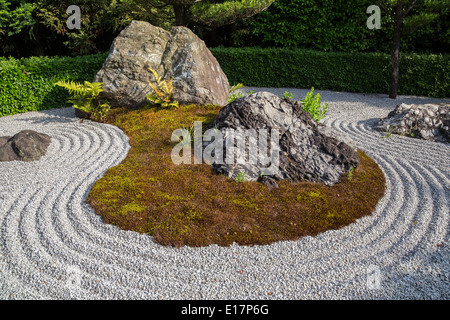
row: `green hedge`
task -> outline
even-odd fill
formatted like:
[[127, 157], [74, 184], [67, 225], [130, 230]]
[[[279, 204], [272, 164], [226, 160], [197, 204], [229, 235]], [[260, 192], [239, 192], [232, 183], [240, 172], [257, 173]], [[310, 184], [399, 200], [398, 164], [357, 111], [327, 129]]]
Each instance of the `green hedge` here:
[[[299, 49], [233, 48], [213, 48], [212, 52], [218, 60], [229, 79], [230, 84], [243, 83], [248, 86], [265, 87], [285, 87], [308, 88], [314, 87], [323, 90], [331, 90], [352, 92], [379, 93], [387, 94], [389, 89], [391, 55], [376, 53], [357, 53], [323, 52]], [[450, 55], [412, 55], [401, 55], [401, 63], [399, 87], [399, 94], [440, 97], [449, 97], [450, 89]]]
[[[369, 53], [329, 53], [297, 49], [226, 48], [212, 48], [211, 50], [227, 75], [231, 85], [243, 82], [246, 86], [269, 87], [285, 87], [308, 88], [314, 87], [321, 90], [373, 93], [388, 93], [390, 73], [390, 55]], [[0, 58], [0, 116], [25, 112], [69, 106], [66, 102], [68, 96], [65, 90], [53, 84], [59, 80], [92, 81], [108, 55], [104, 53], [95, 55], [76, 57], [34, 57], [26, 59]], [[402, 55], [400, 75], [399, 94], [441, 97], [450, 97], [450, 55]]]
[[106, 54], [97, 54], [97, 55], [74, 57], [38, 57], [26, 58], [18, 60], [13, 58], [6, 58], [0, 57], [0, 116], [26, 112], [57, 108], [64, 106], [70, 106], [66, 103], [68, 96], [67, 91], [60, 87], [54, 86], [54, 83], [60, 80], [71, 80], [80, 82], [85, 80], [92, 81], [96, 73], [101, 67], [107, 56]]

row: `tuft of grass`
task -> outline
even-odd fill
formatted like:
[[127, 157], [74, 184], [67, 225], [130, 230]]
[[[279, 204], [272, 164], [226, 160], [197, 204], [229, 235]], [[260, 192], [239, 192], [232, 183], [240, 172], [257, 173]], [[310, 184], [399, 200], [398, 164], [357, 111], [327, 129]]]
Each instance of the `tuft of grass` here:
[[385, 178], [377, 164], [363, 152], [358, 150], [360, 165], [341, 179], [340, 183], [330, 187], [309, 182], [295, 182], [280, 181], [278, 188], [270, 189], [258, 182], [237, 183], [225, 176], [215, 174], [209, 165], [174, 165], [171, 160], [171, 151], [176, 142], [171, 142], [171, 133], [178, 128], [190, 128], [195, 121], [204, 121], [204, 127], [216, 118], [220, 110], [219, 106], [204, 106], [190, 105], [172, 109], [149, 107], [136, 110], [112, 109], [107, 119], [108, 123], [118, 126], [129, 136], [131, 148], [127, 157], [121, 164], [108, 170], [102, 178], [95, 183], [88, 196], [87, 201], [106, 223], [113, 224], [124, 230], [131, 230], [150, 235], [159, 244], [178, 247], [185, 246], [206, 246], [213, 244], [228, 246], [235, 242], [240, 245], [264, 245], [279, 241], [295, 240], [305, 236], [313, 236], [331, 229], [338, 229], [353, 223], [363, 216], [371, 214], [385, 191]]
[[236, 177], [236, 179], [235, 177], [236, 182], [243, 182], [247, 181], [246, 177], [246, 173], [244, 172], [239, 172]]
[[356, 168], [353, 167], [352, 166], [348, 172], [347, 176], [348, 180], [352, 180], [353, 178], [354, 169]]

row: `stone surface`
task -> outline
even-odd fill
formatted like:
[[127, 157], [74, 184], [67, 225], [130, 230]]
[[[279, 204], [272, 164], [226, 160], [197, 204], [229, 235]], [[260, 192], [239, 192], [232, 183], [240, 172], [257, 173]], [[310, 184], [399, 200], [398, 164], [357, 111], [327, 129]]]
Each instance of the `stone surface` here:
[[45, 154], [48, 147], [50, 145], [51, 139], [48, 135], [29, 130], [24, 130], [11, 137], [0, 137], [0, 161], [12, 161], [16, 160], [25, 161], [35, 161], [40, 159]]
[[195, 103], [225, 105], [230, 93], [230, 88], [228, 80], [217, 61], [203, 42], [190, 29], [183, 27], [173, 27], [170, 32], [142, 21], [133, 21], [114, 39], [109, 55], [102, 68], [97, 74], [94, 81], [102, 82], [104, 91], [101, 95], [108, 99], [113, 107], [118, 106], [134, 108], [148, 102], [146, 95], [153, 91], [147, 82], [155, 80], [148, 68], [155, 70], [162, 79], [170, 80], [172, 77], [174, 86], [173, 99], [183, 104]]
[[[245, 172], [246, 181], [259, 181], [271, 187], [276, 187], [279, 180], [320, 182], [330, 186], [340, 181], [341, 176], [353, 167], [358, 167], [359, 160], [354, 143], [350, 146], [332, 136], [345, 136], [323, 128], [315, 122], [309, 114], [301, 111], [300, 103], [287, 99], [282, 99], [270, 92], [259, 92], [259, 93], [238, 99], [223, 108], [216, 119], [208, 128], [218, 130], [223, 134], [223, 163], [213, 163], [212, 167], [215, 172], [235, 179], [240, 172]], [[263, 165], [259, 160], [258, 155], [253, 152], [249, 152], [249, 145], [246, 146], [245, 152], [249, 161], [250, 157], [258, 158], [253, 164], [247, 161], [243, 164], [237, 163], [227, 163], [226, 159], [228, 150], [225, 143], [232, 133], [240, 129], [244, 130], [253, 129], [266, 129], [270, 130], [277, 129], [279, 133], [277, 147], [273, 148], [268, 152], [275, 151], [279, 156], [277, 170], [271, 175], [261, 175], [262, 169], [267, 168], [268, 164]], [[212, 142], [203, 142], [204, 150]], [[268, 135], [269, 140], [273, 133], [269, 130]], [[347, 137], [347, 142], [351, 140]], [[324, 133], [328, 132], [331, 136]]]
[[375, 126], [375, 129], [387, 133], [393, 133], [418, 138], [439, 142], [445, 142], [450, 143], [450, 136], [449, 132], [450, 122], [450, 104], [426, 104], [422, 105], [416, 104], [399, 104], [394, 110], [389, 113], [387, 117], [378, 121]]

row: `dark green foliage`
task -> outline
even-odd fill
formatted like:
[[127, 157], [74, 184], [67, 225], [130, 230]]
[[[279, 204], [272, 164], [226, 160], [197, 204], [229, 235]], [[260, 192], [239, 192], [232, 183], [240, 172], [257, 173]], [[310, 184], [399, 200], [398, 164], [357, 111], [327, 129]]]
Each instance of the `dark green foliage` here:
[[[331, 52], [327, 53], [309, 50], [281, 48], [214, 48], [211, 49], [231, 83], [243, 82], [248, 86], [267, 87], [285, 87], [308, 88], [314, 87], [320, 90], [328, 90], [371, 93], [382, 93], [387, 94], [389, 90], [390, 68], [391, 59], [389, 54], [373, 53], [353, 53]], [[450, 55], [422, 55], [412, 54], [410, 55], [402, 55], [401, 61], [399, 94], [441, 97], [448, 97], [450, 93]]]
[[70, 106], [67, 102], [68, 94], [63, 88], [54, 85], [55, 82], [63, 80], [70, 80], [78, 82], [88, 81], [92, 81], [98, 71], [101, 67], [106, 58], [106, 54], [98, 54], [96, 55], [73, 57], [35, 57], [19, 60], [12, 58], [0, 58], [0, 116], [33, 111]]
[[[394, 24], [394, 13], [392, 7], [381, 7], [381, 30], [369, 30], [366, 25], [367, 20], [370, 15], [365, 12], [370, 5], [380, 5], [380, 0], [277, 0], [267, 10], [239, 25], [239, 32], [242, 36], [241, 41], [251, 46], [305, 48], [324, 51], [369, 52], [379, 52], [390, 53], [392, 45], [392, 36]], [[436, 7], [440, 5], [439, 16], [432, 20], [429, 25], [426, 24], [412, 33], [406, 33], [411, 25], [408, 20], [402, 40], [402, 52], [431, 53], [443, 53], [448, 51], [450, 45], [449, 28], [450, 10], [448, 10], [448, 0], [430, 1], [418, 0], [409, 15], [413, 17], [419, 16], [430, 7]], [[411, 23], [417, 26], [419, 23]]]
[[[238, 1], [232, 0], [234, 1], [195, 1], [190, 8], [190, 19], [197, 24], [211, 26], [219, 26], [232, 24], [238, 21], [255, 15], [267, 9], [275, 0], [242, 0]], [[175, 1], [171, 0], [167, 2], [177, 2], [181, 3], [185, 1]]]
[[351, 1], [345, 0], [276, 0], [268, 10], [255, 17], [250, 24], [254, 34], [260, 37], [263, 43], [279, 47], [297, 47], [328, 51], [360, 51], [368, 49], [373, 43], [374, 32], [365, 27], [368, 16], [366, 10], [368, 6], [374, 4], [371, 0], [356, 0]]
[[0, 0], [0, 35], [12, 36], [19, 33], [23, 30], [31, 26], [35, 23], [32, 16], [32, 12], [34, 8], [34, 4], [19, 2], [21, 3], [12, 3], [9, 1], [4, 0]]
[[[365, 12], [369, 5], [379, 4], [380, 0], [277, 0], [265, 11], [259, 11], [270, 4], [272, 0], [244, 0], [238, 1], [210, 0], [196, 1], [190, 0], [79, 0], [75, 2], [71, 0], [0, 0], [0, 54], [17, 57], [91, 54], [106, 51], [117, 34], [133, 20], [142, 20], [167, 29], [176, 23], [176, 17], [191, 29], [211, 46], [221, 45], [231, 47], [252, 46], [305, 48], [324, 51], [390, 52], [392, 46], [393, 20], [393, 8], [382, 9], [382, 30], [370, 30], [365, 26], [369, 15]], [[415, 18], [405, 21], [405, 31], [402, 38], [402, 52], [432, 53], [444, 53], [450, 50], [450, 12], [447, 0], [432, 1], [418, 0], [407, 17]], [[78, 5], [81, 9], [81, 30], [69, 30], [66, 26], [66, 21], [69, 15], [66, 11], [68, 6], [73, 4]], [[429, 23], [416, 30], [417, 19], [429, 6], [438, 7], [439, 16], [432, 20], [430, 15], [424, 16]], [[415, 29], [413, 33], [409, 34], [410, 29]]]

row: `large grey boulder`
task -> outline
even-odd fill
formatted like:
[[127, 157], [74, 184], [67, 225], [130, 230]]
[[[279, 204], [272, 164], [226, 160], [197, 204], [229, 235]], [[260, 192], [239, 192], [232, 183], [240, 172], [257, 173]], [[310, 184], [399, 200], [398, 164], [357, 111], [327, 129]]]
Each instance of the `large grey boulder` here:
[[12, 161], [16, 160], [29, 162], [38, 160], [45, 154], [47, 149], [51, 142], [50, 136], [30, 130], [24, 130], [11, 137], [0, 137], [0, 161]]
[[388, 133], [392, 133], [439, 142], [450, 143], [450, 134], [449, 130], [450, 124], [450, 104], [426, 104], [422, 105], [416, 104], [399, 104], [394, 110], [389, 113], [387, 117], [379, 120], [375, 125], [376, 130]]
[[108, 56], [101, 69], [97, 74], [94, 81], [103, 83], [103, 97], [108, 99], [112, 106], [119, 106], [134, 108], [149, 102], [145, 96], [152, 91], [149, 81], [156, 84], [154, 77], [148, 68], [155, 70], [162, 79], [170, 80], [172, 77], [174, 86], [173, 99], [183, 104], [207, 104], [226, 105], [230, 92], [229, 83], [219, 64], [201, 39], [196, 36], [192, 31], [184, 27], [173, 27], [170, 32], [142, 21], [133, 21], [114, 40]]
[[[308, 113], [302, 111], [300, 103], [287, 99], [283, 99], [269, 92], [261, 92], [242, 98], [238, 99], [222, 108], [218, 116], [208, 129], [219, 130], [223, 139], [223, 162], [217, 161], [212, 163], [213, 170], [217, 173], [236, 179], [241, 173], [247, 181], [258, 181], [275, 188], [278, 180], [301, 181], [308, 181], [332, 185], [340, 181], [341, 176], [359, 164], [359, 158], [355, 147], [335, 138], [342, 135], [322, 128]], [[252, 129], [258, 132], [267, 131], [267, 152], [263, 147], [257, 151], [251, 149], [248, 137]], [[248, 141], [245, 147], [244, 163], [239, 163], [237, 156], [242, 145], [239, 139]], [[270, 165], [259, 160], [261, 154], [272, 156]], [[263, 173], [268, 166], [272, 166], [275, 162], [279, 162], [276, 169], [269, 174]], [[273, 146], [269, 140], [277, 136], [273, 134], [274, 128], [279, 134]], [[233, 151], [234, 163], [227, 161], [227, 155]], [[203, 145], [204, 151], [211, 142], [205, 141]], [[235, 144], [226, 141], [231, 138], [235, 139]], [[257, 140], [258, 147], [262, 140]], [[273, 155], [278, 155], [277, 161]], [[210, 141], [217, 141], [211, 137]]]

